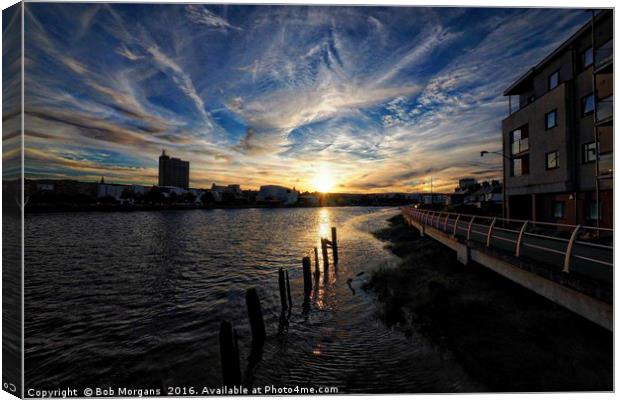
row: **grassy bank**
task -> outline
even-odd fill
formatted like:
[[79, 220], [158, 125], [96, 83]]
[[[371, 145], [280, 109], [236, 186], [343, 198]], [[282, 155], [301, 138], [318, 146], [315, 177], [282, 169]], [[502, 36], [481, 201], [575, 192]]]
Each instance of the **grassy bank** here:
[[376, 294], [382, 306], [382, 316], [387, 324], [408, 331], [416, 328], [435, 343], [453, 353], [469, 374], [491, 391], [557, 391], [580, 390], [613, 390], [613, 337], [611, 333], [483, 267], [475, 265], [463, 266], [457, 262], [455, 254], [430, 238], [421, 238], [414, 229], [407, 226], [400, 215], [389, 220], [390, 227], [375, 233], [403, 261], [397, 268], [377, 270], [364, 287]]

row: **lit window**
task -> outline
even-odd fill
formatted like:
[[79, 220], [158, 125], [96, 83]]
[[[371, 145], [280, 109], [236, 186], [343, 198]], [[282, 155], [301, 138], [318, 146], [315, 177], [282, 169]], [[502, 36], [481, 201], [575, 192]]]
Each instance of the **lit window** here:
[[512, 176], [518, 176], [527, 175], [529, 172], [529, 156], [524, 156], [526, 157], [513, 158], [512, 161]]
[[587, 219], [590, 220], [594, 221], [600, 218], [600, 214], [598, 211], [598, 205], [596, 201], [590, 201], [588, 205], [587, 214]]
[[581, 65], [584, 70], [586, 68], [593, 64], [593, 52], [591, 47], [582, 52], [581, 57]]
[[548, 90], [551, 90], [555, 88], [559, 85], [559, 71], [557, 71], [548, 76]]
[[590, 93], [590, 94], [581, 98], [581, 115], [587, 115], [593, 112], [594, 110], [594, 93]]
[[528, 143], [527, 126], [522, 127], [524, 128], [517, 129], [511, 132], [511, 154], [515, 155], [528, 150]]
[[559, 153], [558, 151], [554, 151], [546, 154], [546, 169], [554, 169], [559, 167]]
[[585, 163], [591, 163], [596, 161], [596, 155], [597, 151], [596, 147], [595, 142], [591, 142], [582, 145], [582, 162]]
[[563, 202], [554, 202], [553, 205], [553, 217], [556, 218], [565, 218], [565, 203]]
[[555, 110], [551, 111], [545, 115], [545, 123], [546, 129], [550, 129], [556, 126], [557, 126], [557, 112], [558, 111]]

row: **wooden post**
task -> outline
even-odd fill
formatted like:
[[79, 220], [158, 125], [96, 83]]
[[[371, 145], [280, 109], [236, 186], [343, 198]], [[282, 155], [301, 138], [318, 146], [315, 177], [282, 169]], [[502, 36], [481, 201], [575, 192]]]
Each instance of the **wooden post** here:
[[292, 301], [290, 285], [288, 270], [286, 272], [285, 270], [286, 284], [287, 290], [287, 294], [289, 310], [292, 310]]
[[324, 269], [324, 273], [326, 273], [326, 272], [329, 267], [328, 253], [326, 239], [322, 238], [321, 239], [322, 253]]
[[279, 269], [278, 279], [280, 295], [281, 302], [281, 306], [283, 311], [287, 310], [286, 288], [285, 277], [285, 276], [284, 272], [282, 268]]
[[320, 276], [319, 264], [318, 253], [318, 248], [314, 246], [315, 267], [315, 274], [317, 277]]
[[220, 327], [219, 340], [223, 379], [223, 384], [227, 386], [235, 386], [241, 384], [241, 378], [237, 337], [237, 336], [230, 323], [226, 321], [222, 321]]
[[302, 262], [303, 273], [304, 287], [304, 293], [307, 298], [311, 293], [312, 289], [311, 262], [310, 257], [303, 257]]
[[265, 339], [265, 328], [262, 310], [257, 292], [255, 288], [251, 288], [246, 291], [246, 302], [252, 335], [252, 348], [259, 345], [261, 346]]
[[332, 239], [332, 248], [333, 254], [334, 264], [338, 264], [338, 254], [337, 235], [337, 231], [336, 227], [332, 227], [331, 229]]

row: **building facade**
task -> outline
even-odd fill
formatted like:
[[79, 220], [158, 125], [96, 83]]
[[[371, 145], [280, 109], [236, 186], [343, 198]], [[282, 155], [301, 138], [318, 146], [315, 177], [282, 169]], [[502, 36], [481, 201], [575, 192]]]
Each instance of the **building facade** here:
[[186, 190], [189, 189], [189, 179], [190, 163], [177, 158], [172, 158], [167, 155], [164, 150], [159, 158], [159, 175], [158, 186], [169, 186], [178, 187]]
[[555, 50], [536, 65], [505, 90], [504, 95], [509, 97], [509, 116], [502, 121], [506, 202], [505, 211], [508, 218], [559, 223], [612, 227], [613, 219], [613, 11], [606, 10], [593, 13], [592, 19]]

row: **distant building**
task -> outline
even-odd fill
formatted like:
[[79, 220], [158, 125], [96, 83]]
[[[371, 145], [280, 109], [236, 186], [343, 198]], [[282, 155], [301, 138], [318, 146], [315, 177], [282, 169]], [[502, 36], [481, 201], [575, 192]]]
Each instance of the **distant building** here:
[[246, 197], [238, 184], [233, 184], [225, 186], [221, 185], [214, 184], [212, 186], [210, 191], [213, 196], [213, 199], [217, 202], [222, 202], [226, 197], [231, 200], [242, 200]]
[[297, 196], [300, 203], [301, 204], [309, 206], [318, 206], [320, 203], [319, 198], [317, 195], [311, 194], [305, 194]]
[[178, 187], [187, 190], [189, 187], [189, 179], [190, 163], [177, 158], [172, 158], [167, 155], [164, 150], [159, 158], [159, 176], [158, 185], [164, 187]]
[[427, 205], [446, 205], [450, 203], [450, 196], [443, 194], [422, 194], [420, 197], [420, 203]]
[[459, 180], [459, 188], [461, 189], [465, 189], [469, 187], [469, 186], [473, 186], [477, 184], [477, 180], [473, 178], [464, 178]]
[[[503, 94], [509, 98], [509, 116], [502, 121], [506, 204], [506, 213], [509, 218], [571, 224], [613, 227], [613, 10], [597, 11], [595, 16], [562, 44], [507, 88]], [[513, 97], [519, 101], [513, 105]]]
[[299, 194], [296, 190], [287, 188], [282, 186], [272, 185], [268, 185], [264, 186], [261, 186], [258, 195], [257, 193], [256, 201], [259, 203], [277, 205], [291, 205], [297, 203]]

